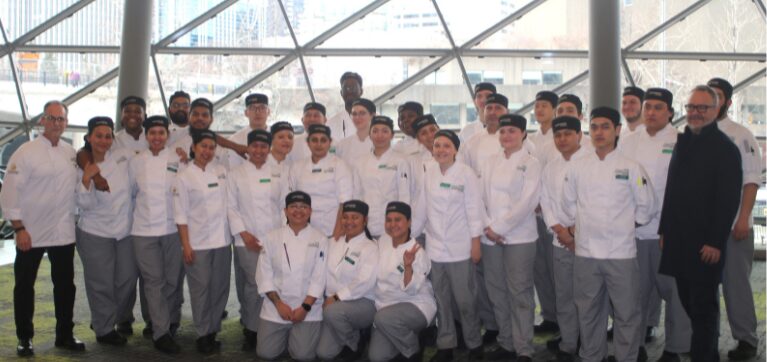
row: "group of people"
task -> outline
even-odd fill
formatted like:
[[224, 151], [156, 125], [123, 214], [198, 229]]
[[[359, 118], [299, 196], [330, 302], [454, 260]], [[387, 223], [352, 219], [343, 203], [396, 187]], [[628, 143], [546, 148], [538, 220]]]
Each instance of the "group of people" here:
[[[684, 134], [673, 127], [673, 94], [664, 88], [625, 88], [622, 110], [595, 106], [584, 121], [582, 102], [576, 95], [539, 91], [534, 110], [539, 131], [527, 134], [528, 119], [510, 112], [507, 98], [488, 82], [473, 87], [478, 119], [458, 133], [440, 129], [438, 121], [414, 100], [399, 105], [397, 123], [405, 138], [393, 145], [395, 121], [377, 112], [375, 103], [362, 97], [362, 76], [348, 71], [339, 80], [346, 107], [328, 120], [325, 105], [310, 101], [303, 108], [304, 133], [296, 135], [290, 122], [269, 122], [269, 96], [255, 93], [244, 98], [248, 125], [227, 139], [211, 131], [214, 103], [179, 91], [171, 95], [167, 116], [146, 116], [146, 101], [133, 95], [121, 101], [121, 131], [108, 116], [90, 119], [84, 147], [77, 152], [60, 138], [67, 125], [67, 105], [54, 100], [44, 105], [41, 136], [21, 146], [10, 158], [0, 198], [0, 206], [16, 232], [14, 305], [19, 356], [32, 355], [34, 282], [44, 252], [51, 260], [56, 310], [56, 347], [84, 351], [85, 345], [72, 335], [75, 292], [73, 260], [75, 247], [82, 262], [92, 328], [99, 344], [124, 345], [132, 329], [134, 303], [140, 299], [146, 334], [160, 351], [173, 354], [181, 350], [174, 337], [180, 325], [184, 278], [188, 288], [198, 352], [208, 354], [221, 348], [217, 337], [228, 299], [232, 261], [243, 334], [243, 349], [270, 361], [287, 353], [295, 360], [358, 360], [366, 353], [371, 361], [421, 361], [425, 330], [436, 328], [436, 353], [430, 361], [452, 361], [459, 342], [466, 346], [470, 360], [533, 360], [535, 332], [559, 332], [547, 344], [559, 361], [601, 361], [607, 357], [608, 334], [612, 335], [616, 361], [646, 361], [646, 332], [656, 326], [661, 300], [665, 301], [665, 349], [659, 361], [679, 361], [680, 353], [690, 353], [695, 361], [718, 361], [718, 285], [722, 281], [729, 319], [739, 345], [728, 354], [733, 360], [754, 357], [757, 343], [755, 310], [749, 283], [753, 244], [751, 213], [763, 166], [760, 149], [749, 130], [726, 117], [734, 87], [719, 77], [690, 91]], [[535, 292], [541, 303], [542, 324], [535, 325]], [[582, 121], [586, 122], [590, 135], [582, 135]]]

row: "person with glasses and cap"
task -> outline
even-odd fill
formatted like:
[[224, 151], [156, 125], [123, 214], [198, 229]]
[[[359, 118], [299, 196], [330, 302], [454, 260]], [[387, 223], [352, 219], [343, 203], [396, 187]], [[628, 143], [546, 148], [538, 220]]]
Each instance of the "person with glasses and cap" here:
[[288, 223], [269, 232], [263, 240], [256, 275], [256, 280], [260, 295], [268, 299], [263, 302], [261, 308], [256, 353], [259, 358], [269, 360], [277, 359], [286, 349], [293, 359], [301, 361], [310, 361], [315, 359], [317, 346], [321, 336], [321, 325], [323, 313], [323, 297], [326, 283], [327, 253], [328, 240], [325, 234], [308, 223], [312, 214], [312, 199], [307, 193], [300, 191], [293, 191], [286, 196], [284, 213]]
[[376, 115], [376, 107], [374, 103], [367, 99], [361, 98], [353, 101], [351, 111], [352, 120], [356, 132], [337, 142], [336, 147], [336, 155], [352, 167], [356, 165], [356, 160], [360, 155], [364, 155], [370, 152], [373, 147], [370, 137], [371, 121]]
[[[438, 307], [439, 317], [437, 343], [438, 350], [431, 362], [451, 361], [458, 342], [454, 318], [460, 320], [465, 343], [469, 350], [469, 359], [482, 359], [483, 352], [480, 320], [477, 313], [475, 266], [481, 261], [480, 238], [483, 226], [483, 209], [478, 179], [473, 170], [456, 159], [461, 140], [453, 131], [441, 130], [434, 137], [433, 155], [435, 162], [426, 164], [423, 189], [415, 203], [413, 234], [418, 235], [424, 230], [426, 237], [426, 250], [432, 262], [432, 280]], [[454, 315], [453, 305], [457, 306], [458, 315]]]
[[390, 201], [397, 201], [410, 202], [410, 189], [411, 185], [410, 164], [403, 155], [394, 151], [391, 146], [391, 141], [394, 135], [393, 122], [388, 116], [376, 116], [372, 119], [369, 132], [373, 148], [367, 152], [359, 155], [354, 168], [355, 178], [359, 184], [355, 187], [359, 189], [360, 198], [370, 206], [370, 216], [368, 220], [368, 228], [375, 239], [384, 234], [385, 208]]
[[342, 140], [354, 134], [354, 125], [352, 113], [353, 102], [361, 98], [363, 94], [363, 80], [360, 74], [355, 72], [347, 71], [340, 78], [340, 84], [341, 88], [340, 93], [344, 104], [343, 108], [338, 110], [334, 115], [328, 118], [327, 124], [331, 129], [332, 134], [336, 135], [338, 140]]
[[385, 234], [378, 240], [378, 269], [374, 295], [376, 311], [368, 355], [372, 362], [394, 361], [403, 361], [422, 362], [423, 348], [419, 343], [419, 334], [433, 322], [437, 309], [431, 282], [428, 276], [431, 270], [431, 262], [425, 251], [411, 234], [411, 207], [406, 203], [395, 201], [389, 203], [386, 208]]
[[[91, 328], [95, 331], [97, 343], [119, 346], [126, 344], [127, 339], [116, 331], [115, 327], [120, 313], [130, 306], [130, 295], [135, 293], [138, 271], [135, 260], [134, 249], [130, 235], [133, 204], [129, 174], [129, 161], [134, 152], [127, 148], [114, 148], [114, 123], [109, 117], [94, 117], [89, 120], [85, 146], [92, 156], [94, 162], [87, 164], [83, 170], [79, 172], [80, 180], [77, 190], [77, 205], [80, 211], [76, 234], [78, 254], [82, 260], [86, 293], [91, 313]], [[96, 174], [101, 174], [111, 185], [109, 192], [95, 190], [93, 179]]]
[[734, 142], [741, 154], [743, 184], [739, 211], [732, 228], [732, 232], [727, 242], [722, 284], [722, 288], [729, 322], [733, 338], [738, 341], [738, 346], [727, 353], [730, 360], [748, 360], [756, 355], [759, 342], [756, 313], [751, 285], [749, 281], [753, 262], [754, 250], [753, 209], [765, 166], [760, 147], [750, 129], [739, 123], [734, 122], [728, 115], [728, 111], [732, 105], [733, 86], [726, 80], [721, 78], [713, 78], [707, 83], [718, 95], [717, 127]]
[[227, 173], [224, 167], [213, 162], [216, 151], [216, 134], [211, 131], [192, 129], [193, 144], [190, 154], [192, 161], [176, 178], [174, 189], [174, 216], [181, 242], [195, 330], [197, 334], [196, 347], [201, 354], [208, 354], [220, 349], [220, 342], [215, 338], [221, 327], [221, 316], [225, 309], [229, 293], [231, 265], [231, 237], [227, 219]]
[[556, 352], [556, 362], [571, 362], [575, 360], [575, 354], [578, 346], [579, 332], [577, 311], [573, 298], [573, 283], [574, 237], [569, 232], [571, 226], [565, 220], [560, 203], [562, 197], [565, 174], [570, 163], [585, 156], [586, 152], [580, 145], [582, 136], [580, 120], [570, 116], [559, 116], [552, 121], [552, 128], [557, 154], [551, 157], [544, 168], [541, 178], [541, 197], [540, 204], [542, 217], [546, 227], [553, 236], [552, 245], [552, 253], [556, 308], [556, 318], [559, 328], [559, 337], [550, 339], [547, 343], [547, 348]]
[[167, 145], [173, 145], [179, 140], [181, 136], [188, 134], [189, 117], [191, 101], [191, 96], [182, 90], [174, 92], [169, 98], [168, 103], [168, 115], [170, 118], [169, 133], [167, 142]]
[[626, 127], [622, 127], [621, 133], [621, 137], [627, 136], [641, 130], [643, 123], [643, 103], [645, 99], [645, 91], [639, 87], [633, 86], [629, 86], [624, 88], [622, 95], [621, 113], [626, 121]]
[[580, 357], [586, 361], [599, 361], [607, 357], [607, 344], [606, 327], [609, 305], [613, 306], [615, 336], [613, 340], [616, 361], [636, 361], [638, 357], [642, 323], [639, 301], [639, 269], [636, 257], [635, 227], [648, 224], [657, 211], [656, 200], [649, 177], [641, 166], [615, 149], [620, 129], [620, 113], [611, 107], [597, 107], [592, 110], [590, 118], [590, 135], [595, 150], [569, 164], [565, 179], [561, 203], [565, 225], [576, 225], [567, 231], [575, 238], [575, 259], [573, 263], [573, 296], [577, 309], [581, 338]]
[[329, 153], [332, 141], [330, 128], [324, 125], [314, 124], [309, 127], [307, 142], [311, 151], [311, 156], [292, 164], [289, 173], [289, 184], [292, 191], [305, 190], [314, 200], [312, 225], [318, 229], [328, 237], [332, 237], [337, 240], [342, 234], [341, 225], [341, 204], [351, 199], [354, 194], [354, 185], [353, 174], [346, 162], [334, 155]]
[[419, 117], [423, 116], [424, 112], [422, 104], [414, 101], [407, 101], [399, 106], [397, 111], [398, 115], [398, 126], [404, 135], [402, 139], [391, 147], [393, 150], [406, 156], [411, 156], [419, 153], [421, 148], [418, 141], [412, 126]]
[[378, 265], [378, 248], [367, 227], [369, 206], [361, 200], [351, 200], [343, 203], [342, 224], [344, 235], [341, 240], [328, 242], [328, 248], [325, 295], [323, 305], [322, 328], [321, 335], [317, 348], [317, 354], [320, 359], [325, 360], [356, 361], [361, 358], [367, 341], [363, 332], [372, 326], [375, 313], [374, 294]]
[[495, 94], [497, 90], [494, 84], [487, 82], [482, 82], [474, 85], [474, 96], [473, 101], [477, 114], [477, 119], [473, 122], [465, 126], [458, 134], [462, 142], [467, 142], [476, 134], [480, 133], [485, 127], [485, 103], [488, 96]]
[[[315, 124], [322, 125], [326, 125], [327, 120], [326, 115], [326, 109], [323, 104], [315, 102], [309, 102], [304, 105], [301, 121], [304, 128], [304, 132], [295, 136], [294, 141], [294, 146], [289, 154], [288, 159], [293, 163], [300, 161], [311, 156], [311, 151], [307, 140], [308, 136], [308, 131], [311, 126]], [[329, 152], [331, 153], [335, 153], [335, 147], [331, 145]]]
[[235, 283], [240, 307], [240, 314], [245, 339], [242, 350], [251, 352], [256, 346], [259, 320], [258, 316], [262, 302], [254, 276], [256, 272], [259, 255], [262, 248], [262, 241], [268, 232], [279, 227], [284, 222], [280, 212], [284, 207], [284, 199], [288, 192], [287, 177], [283, 175], [280, 167], [269, 160], [272, 138], [269, 132], [258, 129], [248, 133], [248, 161], [230, 171], [228, 178], [228, 218], [231, 232], [235, 239], [234, 248]]
[[484, 280], [499, 329], [497, 339], [500, 347], [484, 356], [491, 360], [512, 360], [516, 351], [517, 361], [531, 361], [535, 350], [533, 346], [535, 307], [533, 280], [533, 271], [538, 237], [535, 218], [535, 210], [539, 205], [541, 167], [539, 162], [523, 148], [527, 121], [523, 116], [507, 114], [500, 117], [498, 127], [499, 141], [502, 152], [490, 157], [479, 172], [483, 203], [485, 207], [484, 233], [482, 237], [482, 263], [485, 271]]
[[692, 90], [685, 108], [687, 112], [687, 125], [684, 132], [678, 138], [671, 157], [658, 231], [662, 251], [659, 272], [675, 278], [680, 301], [691, 321], [692, 331], [690, 350], [692, 361], [719, 361], [719, 285], [726, 262], [727, 247], [742, 196], [743, 176], [740, 153], [737, 146], [719, 129], [716, 121], [718, 108], [718, 96], [710, 86], [699, 85]]
[[130, 160], [131, 192], [134, 198], [133, 220], [131, 234], [137, 266], [144, 281], [143, 288], [149, 312], [153, 316], [150, 327], [152, 332], [151, 336], [155, 348], [165, 353], [172, 354], [178, 353], [180, 349], [174, 338], [181, 321], [181, 306], [183, 302], [183, 259], [180, 239], [174, 217], [173, 200], [173, 189], [178, 173], [186, 167], [180, 160], [178, 155], [168, 146], [169, 120], [163, 116], [150, 116], [144, 122], [143, 126], [149, 148]]
[[44, 130], [39, 137], [22, 145], [10, 158], [0, 193], [0, 205], [5, 219], [10, 221], [15, 233], [16, 253], [14, 264], [14, 276], [13, 309], [18, 341], [17, 352], [18, 356], [30, 356], [34, 354], [32, 339], [34, 335], [33, 317], [34, 313], [34, 285], [41, 260], [46, 252], [51, 264], [51, 276], [54, 287], [53, 299], [56, 310], [55, 347], [78, 351], [84, 350], [86, 345], [73, 336], [73, 312], [76, 289], [74, 283], [75, 220], [75, 191], [78, 183], [74, 149], [60, 139], [68, 123], [68, 107], [60, 101], [50, 101], [45, 104], [40, 122]]
[[[248, 137], [249, 133], [254, 130], [260, 130], [269, 131], [269, 126], [266, 124], [271, 113], [269, 106], [269, 99], [267, 95], [260, 93], [252, 93], [245, 97], [245, 109], [244, 114], [248, 120], [248, 125], [235, 132], [229, 139], [231, 141], [236, 144], [247, 145]], [[242, 157], [233, 151], [229, 151], [228, 168], [233, 169], [248, 160]]]
[[[642, 314], [641, 322], [643, 326], [641, 332], [651, 328], [653, 305], [653, 295], [658, 294], [666, 302], [665, 321], [665, 345], [663, 356], [670, 361], [679, 361], [679, 354], [690, 351], [690, 339], [691, 329], [690, 322], [681, 304], [673, 278], [658, 273], [661, 252], [658, 231], [660, 216], [659, 211], [649, 223], [636, 229], [637, 258], [640, 275], [640, 307]], [[644, 116], [644, 124], [634, 132], [621, 139], [618, 150], [641, 165], [649, 176], [657, 201], [663, 200], [672, 153], [677, 141], [678, 133], [672, 122], [674, 114], [672, 93], [665, 88], [649, 88], [644, 94], [644, 103], [642, 112]], [[646, 338], [641, 338], [639, 356], [646, 356], [645, 343]], [[658, 202], [658, 209], [663, 206]]]

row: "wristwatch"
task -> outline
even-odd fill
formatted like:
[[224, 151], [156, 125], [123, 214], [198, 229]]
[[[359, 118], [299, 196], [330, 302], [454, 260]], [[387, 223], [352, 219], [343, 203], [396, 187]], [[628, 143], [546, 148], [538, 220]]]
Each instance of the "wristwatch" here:
[[306, 312], [312, 311], [311, 310], [312, 306], [311, 305], [306, 303], [302, 303], [301, 306]]

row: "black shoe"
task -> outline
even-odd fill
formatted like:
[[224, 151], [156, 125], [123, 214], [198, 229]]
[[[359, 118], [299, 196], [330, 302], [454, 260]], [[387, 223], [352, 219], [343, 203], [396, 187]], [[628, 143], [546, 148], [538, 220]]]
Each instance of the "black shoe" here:
[[422, 330], [419, 334], [419, 341], [422, 348], [430, 347], [434, 347], [436, 345], [437, 331], [436, 326], [432, 325]]
[[534, 334], [549, 333], [555, 333], [559, 331], [559, 327], [557, 323], [556, 322], [544, 320], [544, 321], [539, 324], [534, 326]]
[[228, 316], [228, 311], [226, 310], [224, 310], [221, 315], [221, 319], [223, 320], [227, 318]]
[[462, 329], [462, 325], [456, 321], [455, 324], [455, 331], [457, 338], [457, 345], [456, 349], [461, 350], [466, 350], [467, 348], [465, 341], [463, 337]]
[[484, 346], [488, 346], [493, 344], [497, 342], [497, 337], [499, 333], [499, 331], [495, 330], [486, 330], [482, 338], [482, 345]]
[[484, 351], [482, 346], [481, 345], [477, 347], [469, 350], [468, 359], [470, 361], [479, 361], [484, 360]]
[[151, 322], [147, 322], [145, 326], [142, 331], [142, 333], [143, 337], [148, 338], [152, 338], [153, 336], [153, 328]]
[[518, 356], [516, 360], [518, 362], [532, 362], [532, 358], [528, 356]]
[[607, 362], [617, 362], [617, 359], [612, 355], [608, 355], [608, 357], [606, 359]]
[[257, 333], [247, 329], [243, 329], [244, 339], [244, 341], [241, 350], [244, 351], [252, 351], [256, 348], [257, 342]]
[[20, 357], [27, 357], [32, 356], [34, 355], [34, 351], [31, 339], [21, 339], [18, 341], [17, 350], [17, 355]]
[[170, 323], [169, 328], [169, 332], [172, 337], [175, 337], [180, 326], [179, 323]]
[[55, 343], [55, 347], [64, 349], [72, 351], [85, 351], [85, 344], [81, 341], [74, 337], [68, 337], [70, 338], [56, 339]]
[[434, 356], [430, 359], [430, 362], [449, 362], [453, 361], [453, 349], [438, 349]]
[[728, 351], [728, 358], [731, 360], [737, 361], [750, 359], [756, 356], [757, 348], [744, 341], [739, 341], [736, 348]]
[[644, 346], [640, 346], [638, 352], [637, 358], [637, 362], [644, 362], [648, 361], [648, 357], [646, 349]]
[[127, 343], [127, 339], [118, 333], [118, 332], [114, 330], [102, 336], [97, 336], [96, 339], [99, 344], [102, 344], [116, 346], [122, 346]]
[[552, 338], [547, 341], [546, 344], [546, 348], [553, 353], [555, 353], [559, 352], [559, 345], [563, 338], [559, 337], [555, 337], [557, 338]]
[[351, 362], [356, 361], [362, 358], [361, 350], [355, 351], [351, 350], [348, 346], [344, 346], [340, 353], [336, 356], [335, 361], [344, 362]]
[[645, 343], [649, 343], [653, 341], [655, 338], [655, 327], [651, 326], [648, 326], [646, 330], [645, 339]]
[[561, 351], [557, 351], [555, 358], [550, 361], [555, 362], [571, 362], [575, 361], [575, 355], [573, 354]]
[[131, 322], [122, 322], [117, 324], [115, 330], [119, 333], [124, 336], [129, 336], [133, 335], [133, 331], [132, 324]]
[[509, 351], [502, 347], [498, 346], [498, 348], [491, 351], [485, 352], [485, 360], [492, 361], [510, 361], [516, 359], [516, 353], [512, 351]]
[[196, 339], [196, 347], [198, 352], [204, 354], [208, 354], [213, 352], [214, 348], [208, 336], [203, 336]]
[[174, 340], [169, 333], [162, 336], [157, 340], [153, 342], [155, 348], [160, 351], [167, 354], [177, 354], [180, 352], [180, 348], [178, 344]]
[[613, 339], [614, 332], [613, 327], [612, 325], [608, 327], [607, 334], [607, 340], [610, 341]]
[[679, 354], [670, 352], [664, 350], [662, 355], [661, 356], [657, 361], [658, 362], [680, 362], [681, 360]]

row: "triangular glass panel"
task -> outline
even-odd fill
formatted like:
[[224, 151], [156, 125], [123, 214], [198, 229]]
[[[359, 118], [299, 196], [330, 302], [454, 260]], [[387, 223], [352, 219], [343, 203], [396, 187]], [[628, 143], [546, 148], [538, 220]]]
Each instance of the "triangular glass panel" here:
[[13, 0], [15, 1], [3, 1], [0, 5], [0, 18], [10, 41], [12, 41], [38, 26], [59, 13], [76, 2], [76, 0], [63, 0], [50, 2]]
[[107, 1], [96, 1], [77, 12], [72, 16], [60, 22], [55, 26], [36, 37], [30, 44], [38, 45], [95, 46], [119, 46], [121, 42], [123, 11], [123, 4], [119, 2]]
[[3, 90], [0, 94], [0, 122], [22, 122], [21, 112], [21, 108], [12, 73], [9, 62], [8, 56], [0, 57], [0, 86]]
[[[318, 1], [288, 0], [284, 0], [287, 14], [300, 45], [302, 46], [311, 41], [321, 34], [327, 31], [348, 17], [364, 8], [371, 1], [347, 0]], [[277, 8], [274, 16], [281, 16]], [[279, 35], [289, 37], [289, 34], [286, 32]]]
[[677, 0], [673, 1], [621, 1], [621, 41], [622, 47], [625, 47], [648, 33], [669, 18], [677, 14], [690, 6], [696, 0]]
[[431, 2], [425, 1], [399, 0], [391, 0], [374, 11], [337, 34], [322, 44], [319, 48], [372, 48], [376, 49], [395, 48], [427, 48], [450, 49], [450, 44], [442, 24]]
[[[83, 127], [87, 125], [89, 119], [96, 116], [107, 116], [114, 120], [117, 115], [117, 111], [119, 102], [117, 98], [118, 90], [118, 78], [115, 78], [69, 106], [69, 126], [79, 126]], [[79, 140], [72, 140], [76, 142]]]
[[444, 17], [453, 38], [457, 46], [461, 46], [479, 33], [528, 4], [532, 0], [509, 0], [483, 1], [481, 6], [469, 6], [465, 0], [439, 0], [437, 3]]

